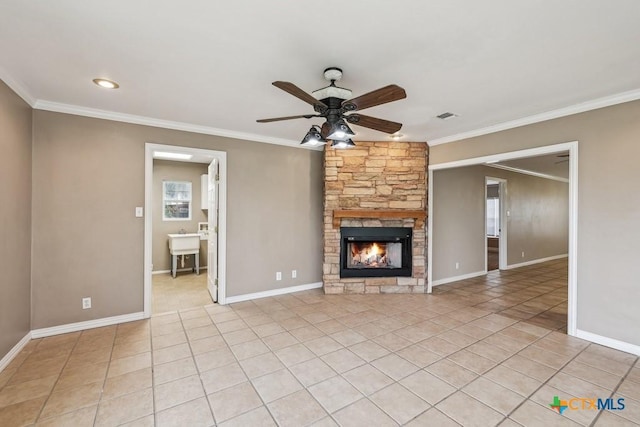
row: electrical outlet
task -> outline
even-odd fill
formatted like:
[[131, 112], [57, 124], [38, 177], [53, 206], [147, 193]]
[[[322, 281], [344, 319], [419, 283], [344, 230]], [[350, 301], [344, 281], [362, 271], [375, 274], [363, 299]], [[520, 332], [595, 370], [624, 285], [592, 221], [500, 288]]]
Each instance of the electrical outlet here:
[[282, 273], [280, 272], [276, 272], [276, 280], [278, 281], [282, 280]]
[[526, 252], [522, 251], [521, 256], [523, 259], [525, 257], [525, 253]]
[[459, 268], [459, 262], [456, 262], [455, 265], [455, 269], [458, 270]]
[[82, 299], [82, 308], [85, 309], [90, 309], [92, 306], [91, 298], [89, 297], [87, 297]]
[[297, 270], [292, 270], [291, 275], [291, 277], [295, 279], [297, 276]]

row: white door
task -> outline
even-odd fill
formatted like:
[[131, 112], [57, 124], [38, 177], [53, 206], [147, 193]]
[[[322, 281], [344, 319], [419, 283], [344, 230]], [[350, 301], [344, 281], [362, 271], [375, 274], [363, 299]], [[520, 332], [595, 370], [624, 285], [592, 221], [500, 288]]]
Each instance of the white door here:
[[218, 299], [218, 288], [217, 284], [218, 274], [218, 186], [218, 171], [219, 161], [215, 158], [208, 167], [208, 223], [209, 235], [207, 249], [207, 286], [212, 298], [215, 303]]

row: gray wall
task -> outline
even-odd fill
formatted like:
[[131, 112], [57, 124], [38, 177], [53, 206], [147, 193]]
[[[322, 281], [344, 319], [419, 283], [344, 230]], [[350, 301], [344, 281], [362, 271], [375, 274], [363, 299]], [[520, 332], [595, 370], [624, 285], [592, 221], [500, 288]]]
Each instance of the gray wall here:
[[[143, 219], [134, 217], [134, 207], [144, 205], [144, 142], [150, 142], [226, 151], [228, 158], [227, 255], [227, 295], [232, 296], [321, 281], [322, 152], [300, 149], [41, 111], [34, 111], [33, 212], [33, 329], [143, 311]], [[81, 310], [81, 299], [84, 295], [93, 297], [93, 309]], [[275, 271], [283, 271], [283, 281], [275, 282]], [[290, 269], [298, 269], [298, 279], [291, 279]]]
[[[510, 215], [507, 219], [507, 264], [511, 265], [566, 254], [568, 250], [568, 183], [482, 166], [472, 166], [460, 168], [433, 171], [433, 281], [457, 276], [485, 271], [485, 176], [507, 179], [507, 193], [503, 198]], [[455, 262], [459, 262], [459, 270], [455, 269]], [[520, 256], [524, 250], [525, 257]]]
[[640, 312], [637, 305], [640, 300], [640, 261], [640, 201], [638, 196], [640, 144], [640, 100], [460, 141], [431, 147], [430, 162], [434, 164], [575, 140], [579, 141], [578, 172], [578, 263], [577, 286], [578, 329], [634, 344], [640, 346]]
[[0, 360], [30, 331], [31, 306], [30, 301], [31, 242], [31, 228], [32, 114], [31, 108], [0, 80], [0, 273]]
[[[167, 234], [177, 233], [182, 229], [189, 233], [198, 232], [198, 222], [207, 222], [207, 211], [201, 209], [201, 175], [207, 173], [207, 164], [160, 160], [153, 160], [153, 209], [151, 213], [153, 217], [153, 241], [152, 255], [153, 271], [163, 271], [170, 270], [170, 255]], [[163, 181], [172, 181], [188, 181], [192, 183], [192, 219], [188, 221], [163, 221], [162, 199]], [[207, 266], [207, 241], [201, 241], [200, 248], [200, 266]], [[193, 266], [193, 256], [189, 256], [185, 263], [185, 268]]]

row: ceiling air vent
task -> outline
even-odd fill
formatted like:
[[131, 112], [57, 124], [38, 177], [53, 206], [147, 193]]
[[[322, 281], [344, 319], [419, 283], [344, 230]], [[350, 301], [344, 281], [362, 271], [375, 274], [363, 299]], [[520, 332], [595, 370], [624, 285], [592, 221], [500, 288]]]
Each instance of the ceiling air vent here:
[[457, 117], [459, 117], [455, 114], [450, 112], [447, 112], [437, 115], [437, 117], [443, 120], [451, 119]]

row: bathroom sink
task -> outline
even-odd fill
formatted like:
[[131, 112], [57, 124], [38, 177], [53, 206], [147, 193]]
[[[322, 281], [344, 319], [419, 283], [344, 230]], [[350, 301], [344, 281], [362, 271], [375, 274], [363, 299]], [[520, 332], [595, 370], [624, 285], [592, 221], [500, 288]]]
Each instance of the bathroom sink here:
[[169, 240], [169, 247], [171, 254], [179, 255], [183, 253], [192, 253], [195, 251], [199, 251], [200, 245], [200, 234], [196, 233], [189, 233], [187, 234], [168, 234]]

